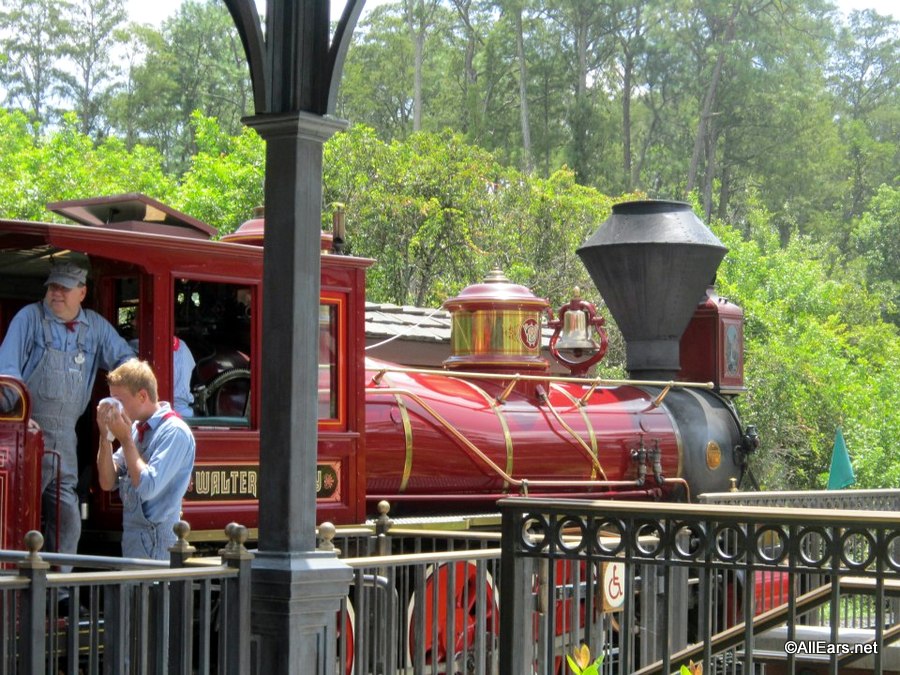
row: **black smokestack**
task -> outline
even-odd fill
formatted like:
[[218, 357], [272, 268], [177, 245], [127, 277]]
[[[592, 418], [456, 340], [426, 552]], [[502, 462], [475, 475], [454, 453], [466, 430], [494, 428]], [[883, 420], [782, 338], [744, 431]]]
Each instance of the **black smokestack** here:
[[692, 211], [687, 203], [654, 200], [622, 203], [613, 206], [613, 213], [577, 251], [622, 332], [626, 342], [627, 368], [632, 378], [668, 380], [675, 378], [680, 369], [679, 342], [703, 294], [727, 250], [717, 238]]

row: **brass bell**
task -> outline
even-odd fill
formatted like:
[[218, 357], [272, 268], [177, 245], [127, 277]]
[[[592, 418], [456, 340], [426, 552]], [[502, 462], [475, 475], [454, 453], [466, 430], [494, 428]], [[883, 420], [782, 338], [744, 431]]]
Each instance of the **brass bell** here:
[[564, 324], [562, 332], [556, 346], [558, 350], [574, 351], [575, 350], [592, 351], [596, 349], [597, 345], [592, 339], [588, 330], [587, 319], [587, 313], [582, 310], [569, 310], [564, 315]]

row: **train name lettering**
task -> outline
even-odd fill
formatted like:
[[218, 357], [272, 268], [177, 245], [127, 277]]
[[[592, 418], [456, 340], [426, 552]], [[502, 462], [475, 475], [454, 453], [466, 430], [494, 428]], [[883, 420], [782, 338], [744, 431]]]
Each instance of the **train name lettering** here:
[[258, 469], [243, 467], [229, 467], [214, 469], [195, 469], [193, 483], [188, 492], [188, 498], [204, 500], [257, 499]]

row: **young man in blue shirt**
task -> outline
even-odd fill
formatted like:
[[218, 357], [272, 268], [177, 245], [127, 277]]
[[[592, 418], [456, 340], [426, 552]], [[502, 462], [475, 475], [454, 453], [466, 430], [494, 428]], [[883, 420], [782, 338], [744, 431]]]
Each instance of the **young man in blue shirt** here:
[[[190, 483], [195, 455], [195, 441], [189, 428], [167, 401], [158, 401], [157, 382], [154, 374], [147, 362], [132, 360], [110, 372], [107, 377], [111, 399], [104, 399], [98, 407], [97, 420], [101, 438], [97, 458], [99, 484], [105, 490], [118, 489], [123, 505], [123, 556], [131, 558], [169, 559], [169, 549], [177, 540], [172, 528], [180, 517], [182, 498]], [[110, 435], [117, 440], [120, 447], [114, 452]]]
[[[108, 321], [95, 312], [81, 308], [86, 295], [87, 271], [71, 262], [53, 263], [46, 284], [44, 300], [26, 306], [13, 317], [0, 348], [0, 373], [16, 377], [25, 382], [32, 396], [32, 418], [29, 423], [42, 430], [45, 452], [42, 465], [42, 498], [43, 530], [48, 551], [76, 554], [81, 531], [79, 500], [76, 491], [78, 472], [76, 422], [88, 405], [98, 368], [111, 369], [134, 357], [133, 351]], [[72, 566], [61, 566], [62, 571], [69, 571]]]

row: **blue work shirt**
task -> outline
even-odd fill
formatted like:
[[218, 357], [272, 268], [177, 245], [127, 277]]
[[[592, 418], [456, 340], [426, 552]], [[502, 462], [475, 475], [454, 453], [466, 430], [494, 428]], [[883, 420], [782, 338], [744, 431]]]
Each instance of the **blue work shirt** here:
[[[46, 350], [46, 343], [42, 324], [45, 319], [49, 321], [52, 347], [57, 350], [74, 353], [78, 352], [78, 335], [82, 332], [77, 325], [74, 331], [67, 330], [65, 323], [54, 315], [44, 302], [40, 301], [23, 307], [13, 318], [0, 347], [0, 373], [27, 381], [35, 370]], [[99, 367], [109, 371], [135, 356], [134, 352], [108, 321], [94, 311], [81, 309], [74, 321], [87, 325], [83, 340], [85, 362], [88, 375], [82, 394], [86, 407]]]
[[123, 528], [142, 528], [148, 524], [157, 525], [173, 525], [180, 518], [182, 498], [191, 482], [195, 453], [195, 441], [191, 431], [183, 420], [172, 412], [169, 402], [160, 401], [158, 410], [147, 421], [149, 428], [140, 441], [136, 422], [132, 432], [135, 444], [146, 466], [142, 471], [139, 486], [133, 486], [128, 471], [123, 451], [120, 447], [113, 455], [119, 479], [119, 492], [124, 506]]
[[173, 341], [173, 371], [174, 375], [173, 390], [173, 408], [183, 417], [193, 417], [193, 410], [191, 406], [194, 399], [191, 389], [191, 379], [193, 370], [195, 366], [195, 360], [187, 344], [182, 340], [176, 337]]
[[[193, 417], [194, 413], [192, 406], [194, 399], [191, 389], [191, 381], [194, 368], [196, 364], [193, 356], [187, 344], [178, 337], [173, 337], [173, 409], [182, 417]], [[129, 344], [135, 352], [139, 352], [139, 340], [137, 338], [129, 340]]]

